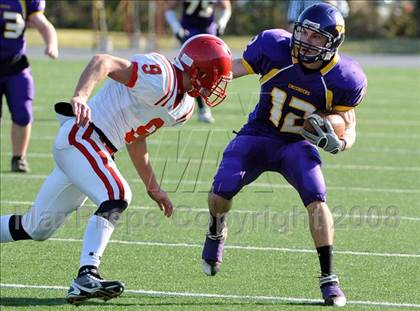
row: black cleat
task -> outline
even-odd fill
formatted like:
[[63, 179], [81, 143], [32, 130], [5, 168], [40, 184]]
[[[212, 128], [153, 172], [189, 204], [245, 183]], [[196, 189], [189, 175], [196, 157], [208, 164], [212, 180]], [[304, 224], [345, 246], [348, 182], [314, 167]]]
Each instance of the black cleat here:
[[66, 298], [67, 302], [74, 305], [78, 305], [83, 302], [89, 299], [93, 298], [97, 298], [106, 301], [119, 296], [123, 293], [124, 289], [124, 283], [117, 281], [111, 281], [103, 280], [99, 275], [88, 273], [77, 277], [72, 283], [70, 287]]
[[11, 160], [11, 171], [14, 172], [26, 173], [30, 172], [30, 169], [27, 161], [24, 157], [18, 156], [13, 156]]

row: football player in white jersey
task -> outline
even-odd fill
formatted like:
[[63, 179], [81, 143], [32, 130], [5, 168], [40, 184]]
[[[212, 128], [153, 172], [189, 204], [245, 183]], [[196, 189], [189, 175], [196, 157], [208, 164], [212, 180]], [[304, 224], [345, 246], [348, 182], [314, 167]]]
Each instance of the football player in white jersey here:
[[[198, 35], [185, 42], [173, 63], [158, 53], [133, 56], [131, 61], [107, 55], [98, 55], [92, 58], [82, 74], [70, 103], [57, 103], [55, 108], [61, 125], [55, 140], [53, 151], [56, 166], [41, 188], [31, 209], [25, 215], [5, 215], [0, 218], [0, 243], [31, 239], [41, 241], [48, 239], [64, 222], [68, 215], [80, 207], [89, 197], [99, 208], [90, 218], [85, 231], [78, 275], [69, 288], [67, 301], [72, 304], [78, 304], [90, 298], [110, 299], [122, 295], [124, 284], [118, 281], [106, 281], [101, 278], [98, 269], [101, 257], [109, 241], [118, 218], [130, 203], [132, 194], [129, 186], [119, 171], [113, 159], [113, 154], [125, 145], [135, 168], [146, 187], [148, 193], [168, 218], [173, 212], [172, 202], [157, 181], [149, 161], [146, 142], [146, 137], [161, 127], [180, 125], [191, 117], [194, 106], [193, 97], [200, 96], [210, 107], [219, 104], [226, 98], [226, 87], [231, 78], [231, 51], [221, 39], [210, 35]], [[92, 91], [106, 76], [110, 78], [94, 97], [88, 101]]]

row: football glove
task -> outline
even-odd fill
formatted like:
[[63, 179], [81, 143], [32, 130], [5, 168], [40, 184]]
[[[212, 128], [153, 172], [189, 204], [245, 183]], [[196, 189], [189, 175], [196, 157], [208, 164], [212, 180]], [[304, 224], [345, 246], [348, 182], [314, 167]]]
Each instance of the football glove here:
[[220, 36], [224, 35], [225, 31], [225, 27], [222, 26], [218, 24], [217, 26], [217, 30], [215, 31], [217, 31], [216, 35], [219, 36]]
[[[306, 140], [332, 154], [336, 154], [344, 150], [346, 144], [345, 140], [340, 140], [335, 133], [331, 123], [327, 120], [316, 114], [313, 114], [308, 117], [308, 120], [314, 129], [316, 133], [312, 133], [304, 129], [302, 130], [301, 134]], [[321, 127], [324, 125], [327, 131], [325, 133]]]

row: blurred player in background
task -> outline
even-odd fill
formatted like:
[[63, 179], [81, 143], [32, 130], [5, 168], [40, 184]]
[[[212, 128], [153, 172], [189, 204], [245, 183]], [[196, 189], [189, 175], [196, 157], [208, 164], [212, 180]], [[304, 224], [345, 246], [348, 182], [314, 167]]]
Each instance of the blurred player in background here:
[[289, 23], [288, 29], [291, 33], [293, 31], [294, 25], [300, 14], [307, 8], [314, 4], [324, 2], [335, 6], [340, 12], [345, 19], [349, 14], [349, 6], [347, 0], [290, 0], [289, 6], [287, 14], [288, 23]]
[[[243, 54], [243, 58], [234, 60], [232, 67], [234, 78], [252, 74], [259, 74], [261, 86], [259, 102], [238, 134], [225, 149], [218, 171], [215, 176], [208, 201], [210, 214], [210, 223], [202, 254], [204, 272], [209, 275], [214, 275], [219, 271], [223, 256], [224, 243], [227, 233], [227, 228], [224, 221], [226, 213], [230, 210], [233, 197], [246, 185], [251, 183], [265, 171], [274, 171], [280, 173], [298, 192], [308, 212], [310, 229], [319, 257], [321, 271], [320, 284], [322, 295], [326, 305], [343, 306], [347, 301], [339, 285], [338, 277], [334, 274], [332, 259], [334, 230], [332, 215], [326, 203], [326, 187], [321, 168], [321, 159], [315, 144], [330, 153], [335, 154], [351, 148], [356, 138], [356, 122], [354, 109], [363, 99], [367, 85], [367, 80], [360, 66], [350, 58], [338, 55], [338, 49], [344, 39], [344, 19], [336, 8], [323, 2], [307, 8], [300, 16], [295, 25], [293, 35], [282, 29], [267, 30], [254, 37], [248, 44]], [[340, 139], [333, 131], [330, 123], [326, 122], [326, 129], [321, 129], [319, 116], [312, 113], [317, 110], [334, 111], [343, 117], [346, 127], [344, 139]], [[301, 130], [305, 118], [314, 124], [317, 135]]]
[[[157, 53], [133, 56], [130, 61], [108, 55], [98, 55], [93, 58], [82, 73], [71, 103], [59, 103], [55, 106], [61, 125], [54, 144], [53, 152], [56, 166], [41, 188], [31, 209], [24, 215], [6, 215], [0, 217], [0, 243], [29, 239], [41, 241], [49, 238], [64, 222], [70, 213], [81, 207], [88, 197], [99, 207], [89, 220], [85, 231], [78, 275], [71, 285], [67, 297], [69, 303], [78, 304], [90, 298], [110, 299], [119, 296], [125, 287], [120, 281], [104, 281], [99, 274], [100, 260], [114, 230], [114, 226], [121, 214], [130, 204], [132, 194], [129, 186], [119, 171], [113, 159], [118, 149], [126, 146], [132, 162], [148, 193], [168, 218], [172, 213], [172, 204], [165, 191], [160, 188], [150, 163], [147, 150], [146, 137], [160, 128], [181, 125], [191, 117], [195, 106], [194, 97], [201, 96], [208, 105], [213, 106], [221, 103], [226, 98], [226, 87], [231, 78], [231, 52], [221, 39], [208, 35], [200, 35], [191, 38], [184, 43], [173, 64], [163, 56]], [[92, 90], [107, 76], [111, 78], [88, 103]]]
[[45, 54], [52, 59], [56, 59], [58, 55], [57, 35], [53, 25], [47, 19], [44, 14], [45, 4], [45, 0], [0, 0], [0, 27], [1, 31], [0, 36], [0, 119], [2, 114], [2, 99], [4, 94], [8, 104], [12, 119], [11, 139], [13, 156], [11, 162], [11, 170], [15, 172], [29, 172], [29, 167], [26, 158], [31, 133], [32, 113], [32, 103], [34, 96], [34, 83], [31, 74], [28, 61], [25, 54], [26, 48], [24, 33], [27, 26], [33, 26], [39, 31], [45, 43]]
[[[226, 27], [231, 15], [231, 5], [229, 0], [185, 0], [183, 1], [168, 1], [168, 5], [165, 14], [166, 19], [177, 39], [182, 43], [184, 42], [192, 36], [199, 34], [208, 34], [220, 36], [224, 34]], [[206, 123], [213, 123], [214, 119], [209, 109], [204, 103], [201, 98], [197, 98], [197, 103], [199, 107], [198, 116], [198, 121]], [[180, 21], [177, 20], [176, 10], [179, 4], [182, 4], [182, 16]], [[215, 15], [215, 8], [220, 8], [219, 16], [217, 21]]]

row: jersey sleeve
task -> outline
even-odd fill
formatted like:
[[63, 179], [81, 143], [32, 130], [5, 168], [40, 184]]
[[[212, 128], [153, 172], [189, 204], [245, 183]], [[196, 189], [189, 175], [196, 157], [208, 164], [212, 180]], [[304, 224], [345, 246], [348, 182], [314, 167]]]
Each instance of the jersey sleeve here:
[[334, 111], [346, 111], [354, 108], [361, 103], [366, 93], [367, 89], [367, 79], [364, 73], [358, 64], [349, 68], [351, 69], [349, 73], [344, 80], [345, 82], [340, 89], [337, 90], [337, 94], [334, 94], [332, 103]]
[[39, 12], [44, 12], [46, 4], [45, 5], [45, 0], [30, 0], [28, 3], [27, 12], [27, 16], [29, 16], [32, 14]]
[[243, 54], [242, 61], [244, 66], [250, 74], [253, 73], [264, 75], [270, 71], [274, 67], [278, 66], [278, 62], [284, 62], [285, 59], [284, 50], [290, 55], [289, 44], [290, 40], [289, 39], [290, 34], [287, 31], [279, 29], [273, 29], [262, 32], [250, 40]]
[[126, 85], [133, 96], [139, 101], [147, 105], [152, 106], [162, 105], [171, 95], [174, 91], [175, 85], [175, 78], [172, 67], [168, 60], [163, 56], [153, 53], [154, 54], [135, 55], [130, 59], [133, 65], [133, 71], [130, 80]]

